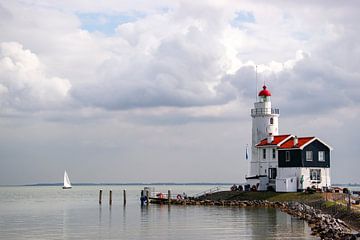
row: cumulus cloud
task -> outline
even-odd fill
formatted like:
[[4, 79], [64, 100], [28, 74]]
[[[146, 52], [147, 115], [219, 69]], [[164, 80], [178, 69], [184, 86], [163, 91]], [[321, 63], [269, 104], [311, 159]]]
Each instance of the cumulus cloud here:
[[46, 73], [45, 67], [41, 63], [36, 55], [29, 50], [24, 49], [22, 45], [16, 42], [2, 42], [0, 46], [0, 103], [3, 108], [11, 108], [19, 110], [37, 110], [58, 108], [68, 100], [68, 95], [71, 85], [69, 81], [65, 79], [57, 77], [49, 77]]
[[121, 53], [115, 53], [101, 64], [96, 72], [97, 78], [95, 82], [87, 83], [73, 90], [73, 94], [80, 102], [108, 109], [123, 109], [145, 107], [171, 106], [184, 107], [214, 105], [224, 104], [237, 97], [231, 86], [221, 85], [219, 77], [223, 74], [222, 53], [226, 47], [216, 38], [207, 38], [213, 34], [214, 28], [208, 23], [204, 23], [198, 18], [192, 18], [183, 22], [173, 13], [165, 13], [142, 19], [135, 22], [121, 25], [117, 28], [118, 34], [115, 41], [121, 44]]
[[[56, 164], [51, 177], [67, 163], [83, 174], [82, 179], [106, 172], [107, 177], [130, 179], [141, 176], [154, 180], [154, 176], [170, 177], [176, 175], [177, 169], [172, 169], [175, 159], [184, 166], [183, 160], [194, 166], [192, 173], [185, 169], [187, 179], [213, 180], [216, 175], [220, 179], [238, 182], [246, 171], [246, 163], [239, 160], [242, 150], [251, 137], [251, 119], [249, 111], [256, 97], [255, 66], [258, 66], [258, 89], [265, 81], [271, 91], [273, 104], [281, 110], [281, 131], [315, 135], [325, 139], [330, 138], [329, 144], [334, 147], [334, 169], [340, 166], [352, 166], [357, 163], [357, 149], [350, 144], [356, 140], [358, 130], [354, 123], [359, 118], [360, 44], [358, 2], [352, 0], [345, 5], [335, 1], [320, 1], [303, 3], [278, 1], [194, 1], [174, 0], [170, 2], [161, 0], [147, 1], [59, 1], [5, 0], [0, 2], [0, 91], [1, 117], [6, 109], [14, 109], [29, 118], [1, 118], [1, 146], [3, 170], [0, 176], [13, 175], [31, 154], [39, 161], [27, 161], [42, 170], [46, 161], [48, 170]], [[150, 171], [136, 167], [154, 161], [163, 168]], [[211, 167], [213, 174], [201, 170], [204, 164], [217, 163]], [[39, 144], [47, 148], [38, 156], [31, 151], [40, 148]], [[98, 172], [99, 162], [113, 159], [110, 164], [102, 164], [103, 171]], [[13, 151], [17, 146], [28, 147], [27, 151]], [[132, 171], [122, 166], [135, 166]], [[33, 179], [41, 175], [33, 171]], [[336, 167], [336, 158], [343, 160]], [[31, 145], [27, 139], [37, 139]], [[125, 169], [120, 175], [118, 170]], [[114, 143], [111, 151], [108, 147]]]
[[[15, 39], [41, 55], [40, 79], [61, 76], [58, 80], [48, 81], [53, 83], [67, 81], [71, 84], [66, 95], [76, 102], [79, 108], [94, 107], [112, 111], [139, 108], [173, 107], [177, 108], [198, 107], [226, 106], [231, 102], [237, 100], [251, 105], [256, 93], [255, 88], [255, 65], [258, 65], [258, 88], [265, 81], [269, 84], [278, 100], [289, 113], [312, 112], [310, 106], [317, 106], [322, 112], [334, 107], [341, 107], [359, 101], [354, 86], [359, 76], [353, 64], [347, 65], [345, 55], [357, 60], [358, 44], [348, 38], [358, 35], [350, 28], [353, 18], [346, 15], [347, 9], [338, 9], [336, 4], [328, 11], [323, 12], [321, 5], [313, 4], [310, 14], [306, 6], [300, 7], [295, 4], [298, 11], [294, 11], [294, 4], [285, 4], [283, 10], [276, 5], [262, 2], [256, 4], [247, 2], [230, 7], [223, 4], [192, 3], [185, 1], [169, 4], [160, 1], [146, 8], [137, 4], [113, 4], [105, 5], [98, 11], [92, 6], [84, 6], [80, 4], [59, 4], [50, 8], [24, 1], [27, 3], [9, 2], [0, 7], [2, 20], [7, 23], [0, 26], [4, 32], [0, 39]], [[82, 28], [82, 14], [113, 16], [108, 19], [121, 19], [121, 15], [128, 16], [137, 11], [142, 17], [119, 23], [111, 36], [94, 31], [90, 32]], [[0, 89], [0, 94], [7, 95], [8, 88], [4, 85]], [[333, 20], [331, 24], [324, 24], [325, 17]], [[333, 51], [335, 45], [339, 45], [345, 54], [338, 50]], [[20, 14], [26, 16], [23, 20], [13, 17]], [[28, 38], [30, 32], [36, 32], [32, 38]], [[348, 45], [354, 48], [353, 54], [349, 49]], [[342, 46], [341, 42], [353, 43]], [[115, 22], [110, 22], [110, 26], [116, 26]], [[52, 20], [44, 22], [45, 17]], [[29, 109], [25, 102], [24, 109]], [[33, 10], [26, 14], [28, 8]], [[353, 71], [349, 74], [350, 65]]]
[[[224, 80], [228, 82], [238, 90], [244, 100], [248, 99], [255, 100], [256, 94], [264, 83], [270, 88], [273, 94], [274, 102], [281, 106], [282, 110], [288, 115], [306, 115], [315, 114], [319, 115], [331, 111], [336, 111], [337, 109], [356, 105], [359, 101], [358, 95], [354, 89], [360, 88], [360, 74], [356, 72], [350, 72], [346, 69], [316, 54], [312, 54], [302, 51], [298, 51], [294, 57], [284, 62], [280, 62], [272, 61], [266, 64], [257, 65], [258, 83], [255, 82], [256, 76], [254, 63], [241, 66], [235, 73], [225, 77]], [[258, 90], [254, 90], [257, 84]]]

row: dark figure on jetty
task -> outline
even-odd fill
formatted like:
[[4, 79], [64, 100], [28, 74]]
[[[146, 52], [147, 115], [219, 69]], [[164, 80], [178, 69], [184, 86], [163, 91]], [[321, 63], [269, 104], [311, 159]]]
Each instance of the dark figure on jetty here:
[[144, 190], [142, 190], [141, 193], [140, 202], [141, 200], [141, 205], [145, 205], [143, 204], [147, 203], [148, 200], [146, 195], [144, 195]]
[[241, 185], [237, 186], [235, 183], [230, 189], [232, 191], [243, 191], [244, 189], [245, 188]]

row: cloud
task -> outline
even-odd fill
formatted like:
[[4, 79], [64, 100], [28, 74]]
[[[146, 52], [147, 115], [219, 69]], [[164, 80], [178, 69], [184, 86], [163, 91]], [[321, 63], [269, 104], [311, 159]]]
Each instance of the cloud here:
[[[85, 180], [98, 174], [98, 180], [123, 178], [129, 180], [142, 175], [152, 180], [160, 175], [164, 179], [177, 175], [178, 169], [172, 167], [175, 161], [186, 168], [185, 160], [194, 167], [190, 172], [185, 169], [185, 179], [218, 179], [238, 182], [246, 172], [246, 162], [240, 161], [245, 146], [251, 138], [251, 119], [249, 112], [257, 95], [255, 79], [255, 66], [258, 66], [258, 89], [265, 81], [273, 95], [272, 100], [274, 106], [281, 110], [280, 131], [318, 136], [334, 147], [334, 170], [339, 164], [353, 166], [357, 164], [357, 149], [348, 144], [357, 141], [358, 127], [354, 124], [359, 117], [360, 45], [358, 3], [353, 1], [346, 5], [335, 1], [321, 1], [304, 3], [276, 1], [235, 1], [231, 2], [187, 1], [85, 1], [4, 1], [0, 3], [0, 92], [1, 116], [8, 116], [6, 109], [17, 111], [18, 115], [12, 118], [1, 118], [1, 171], [2, 182], [38, 180], [40, 169], [46, 169], [52, 179], [67, 163], [78, 173], [79, 179]], [[22, 180], [15, 173], [25, 164], [33, 166]], [[163, 168], [157, 169], [137, 168], [150, 162]], [[217, 164], [202, 172], [203, 166], [210, 163]], [[112, 164], [103, 164], [98, 172], [99, 162], [110, 160]], [[358, 175], [352, 171], [351, 178], [358, 181]], [[27, 151], [15, 151], [19, 146]], [[170, 176], [163, 176], [161, 172], [167, 172]], [[341, 171], [336, 177], [342, 180]]]
[[[358, 36], [350, 29], [352, 17], [345, 16], [348, 9], [338, 9], [336, 3], [332, 10], [321, 13], [321, 6], [314, 3], [312, 12], [318, 13], [317, 18], [309, 13], [307, 8], [292, 4], [286, 4], [283, 10], [274, 4], [260, 3], [245, 3], [231, 7], [200, 3], [183, 2], [167, 4], [160, 1], [150, 7], [139, 6], [135, 4], [120, 4], [110, 3], [97, 11], [95, 6], [84, 6], [80, 3], [74, 4], [59, 4], [49, 8], [28, 2], [24, 4], [9, 2], [1, 8], [6, 25], [1, 25], [5, 36], [23, 43], [41, 56], [42, 76], [60, 76], [72, 85], [68, 93], [78, 108], [101, 108], [109, 111], [148, 108], [170, 107], [181, 108], [224, 106], [235, 100], [251, 105], [256, 95], [254, 66], [258, 65], [259, 86], [266, 81], [283, 107], [290, 114], [311, 113], [316, 105], [320, 112], [356, 103], [359, 98], [354, 90], [358, 76], [355, 70], [349, 73], [349, 65], [345, 64], [346, 58], [351, 52], [347, 46], [354, 46], [354, 52], [350, 57], [356, 60], [358, 46], [350, 37]], [[115, 32], [110, 36], [98, 33], [103, 29], [87, 20], [98, 20], [104, 16], [109, 18], [111, 29], [105, 30]], [[20, 14], [28, 16], [26, 22], [13, 17]], [[331, 24], [324, 24], [325, 15], [334, 20]], [[0, 88], [0, 94], [7, 94], [7, 87]], [[345, 51], [333, 50], [335, 45], [339, 45]], [[299, 19], [299, 13], [294, 10], [295, 5], [304, 18]], [[316, 29], [324, 25], [323, 29], [317, 33]], [[33, 10], [26, 15], [27, 7]], [[34, 32], [33, 37], [28, 38], [30, 32]], [[341, 45], [341, 41], [353, 44]], [[128, 16], [142, 16], [134, 19]], [[49, 18], [48, 22], [44, 23], [44, 18]], [[313, 24], [304, 24], [309, 20]], [[19, 31], [13, 29], [27, 29]]]
[[123, 24], [117, 28], [118, 34], [114, 40], [114, 45], [121, 46], [121, 53], [114, 53], [100, 65], [96, 72], [96, 80], [73, 89], [72, 93], [75, 98], [83, 103], [107, 109], [125, 109], [169, 106], [186, 107], [224, 104], [234, 99], [236, 95], [231, 86], [220, 85], [219, 77], [222, 73], [222, 52], [225, 48], [217, 38], [207, 38], [215, 30], [210, 26], [204, 23], [199, 19], [193, 18], [184, 22], [179, 20], [173, 13], [165, 13], [141, 19], [135, 22]]
[[57, 77], [49, 77], [46, 73], [45, 67], [44, 67], [35, 54], [28, 50], [24, 49], [22, 45], [16, 42], [2, 42], [0, 46], [0, 102], [2, 108], [10, 108], [27, 111], [31, 110], [52, 109], [61, 107], [69, 98], [68, 94], [71, 87], [70, 81]]

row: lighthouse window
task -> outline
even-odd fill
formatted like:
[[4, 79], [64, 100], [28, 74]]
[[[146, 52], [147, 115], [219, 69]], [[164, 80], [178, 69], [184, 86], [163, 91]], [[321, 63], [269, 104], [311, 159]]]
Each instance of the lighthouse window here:
[[318, 154], [318, 161], [325, 161], [325, 152], [323, 151], [319, 151]]
[[272, 125], [274, 122], [273, 118], [270, 118], [270, 124]]
[[263, 149], [263, 159], [266, 159], [266, 149]]
[[274, 160], [276, 157], [276, 150], [274, 149], [272, 149], [272, 156]]
[[310, 169], [310, 180], [320, 181], [321, 179], [321, 170], [319, 169]]
[[306, 151], [306, 161], [313, 161], [313, 152], [311, 151]]
[[286, 161], [290, 161], [290, 151], [286, 151]]

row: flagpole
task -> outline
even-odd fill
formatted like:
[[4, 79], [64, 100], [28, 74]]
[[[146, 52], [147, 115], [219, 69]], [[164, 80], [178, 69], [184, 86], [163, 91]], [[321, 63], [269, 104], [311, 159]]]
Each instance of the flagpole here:
[[257, 67], [258, 67], [256, 64], [255, 71], [256, 84], [255, 95], [255, 99], [257, 103], [258, 98], [257, 94], [258, 95], [257, 93], [258, 91], [257, 84], [258, 80], [256, 79], [258, 78], [257, 75]]

